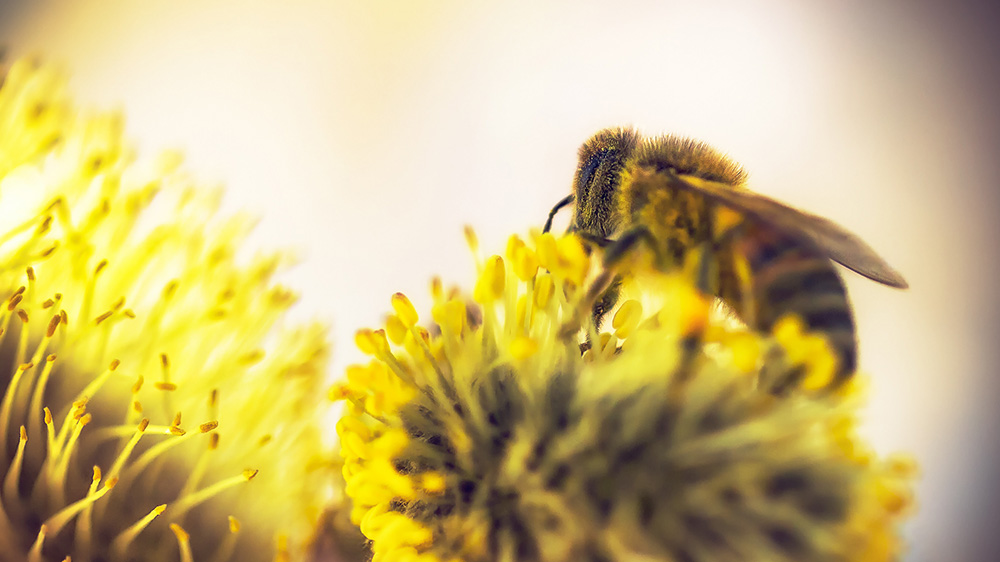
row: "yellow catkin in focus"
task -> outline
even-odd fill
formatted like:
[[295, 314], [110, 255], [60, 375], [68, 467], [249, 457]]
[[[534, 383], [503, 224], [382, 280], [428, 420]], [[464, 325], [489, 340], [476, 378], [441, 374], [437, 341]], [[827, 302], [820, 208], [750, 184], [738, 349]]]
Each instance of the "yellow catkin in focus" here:
[[735, 326], [712, 314], [712, 305], [684, 275], [654, 275], [640, 287], [649, 295], [623, 302], [610, 321], [615, 333], [601, 332], [592, 324], [592, 299], [610, 278], [608, 272], [594, 266], [576, 236], [558, 238], [548, 233], [532, 237], [533, 246], [516, 236], [509, 238], [504, 259], [496, 255], [481, 263], [471, 298], [485, 306], [476, 308], [462, 291], [445, 292], [440, 281], [432, 283], [434, 327], [409, 326], [396, 299], [386, 325], [389, 341], [378, 340], [379, 329], [359, 331], [359, 343], [372, 357], [368, 364], [347, 368], [347, 389], [331, 394], [349, 401], [337, 426], [350, 519], [370, 541], [373, 560], [463, 561], [506, 557], [524, 562], [562, 562], [575, 559], [675, 561], [680, 553], [694, 562], [721, 560], [834, 561], [893, 560], [901, 550], [897, 525], [910, 504], [910, 474], [904, 462], [882, 464], [856, 431], [857, 378], [828, 393], [798, 392], [771, 393], [765, 379], [780, 381], [801, 375], [800, 390], [823, 384], [831, 368], [827, 343], [792, 318], [779, 322], [773, 335]]

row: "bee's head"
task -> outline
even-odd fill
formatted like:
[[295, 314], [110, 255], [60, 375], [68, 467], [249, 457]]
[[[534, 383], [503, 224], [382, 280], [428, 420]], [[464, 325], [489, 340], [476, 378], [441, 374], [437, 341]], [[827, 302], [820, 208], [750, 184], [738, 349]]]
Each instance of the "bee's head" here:
[[619, 220], [618, 213], [618, 191], [626, 164], [640, 144], [641, 138], [637, 132], [628, 127], [605, 129], [597, 133], [581, 146], [579, 153], [579, 161], [574, 180], [574, 191], [576, 203], [576, 216], [570, 230], [578, 230], [605, 237], [613, 232]]

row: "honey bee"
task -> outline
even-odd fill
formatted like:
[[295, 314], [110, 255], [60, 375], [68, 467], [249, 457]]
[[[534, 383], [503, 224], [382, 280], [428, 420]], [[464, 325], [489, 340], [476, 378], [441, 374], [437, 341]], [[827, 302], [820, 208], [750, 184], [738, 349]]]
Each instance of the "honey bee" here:
[[[751, 329], [769, 330], [786, 314], [796, 314], [811, 330], [823, 333], [840, 357], [836, 385], [856, 370], [857, 352], [855, 323], [845, 287], [833, 260], [870, 279], [893, 287], [907, 288], [906, 280], [861, 239], [831, 221], [791, 207], [745, 189], [746, 174], [740, 166], [704, 143], [671, 135], [645, 139], [631, 128], [611, 128], [600, 131], [581, 146], [572, 192], [551, 210], [544, 231], [550, 230], [553, 217], [562, 208], [575, 202], [575, 212], [568, 230], [603, 248], [605, 266], [612, 269], [642, 244], [652, 250], [655, 267], [665, 272], [681, 266], [694, 249], [700, 253], [699, 280], [702, 290], [723, 300]], [[595, 299], [593, 314], [596, 325], [619, 298], [620, 276]]]

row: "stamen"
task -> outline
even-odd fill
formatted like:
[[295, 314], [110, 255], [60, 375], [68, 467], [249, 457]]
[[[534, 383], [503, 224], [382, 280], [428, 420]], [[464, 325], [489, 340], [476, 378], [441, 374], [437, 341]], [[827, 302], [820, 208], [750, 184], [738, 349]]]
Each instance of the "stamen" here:
[[100, 490], [81, 499], [67, 506], [46, 520], [42, 527], [47, 526], [53, 536], [57, 535], [64, 525], [74, 518], [78, 513], [88, 506], [92, 504], [105, 495], [117, 484], [117, 479], [113, 479], [108, 480]]
[[50, 455], [46, 460], [47, 465], [50, 459], [58, 459], [58, 462], [52, 467], [50, 481], [50, 490], [54, 490], [57, 504], [65, 504], [65, 491], [66, 477], [69, 463], [72, 457], [72, 451], [75, 446], [80, 434], [85, 426], [91, 422], [92, 415], [88, 413], [80, 417], [73, 426], [72, 432], [63, 449], [54, 451], [54, 455]]
[[384, 330], [379, 330], [361, 329], [356, 332], [355, 339], [355, 343], [362, 352], [370, 355], [374, 355], [390, 366], [395, 374], [410, 385], [415, 386], [415, 382], [412, 376], [403, 365], [398, 362], [391, 352], [386, 335]]
[[626, 339], [638, 325], [642, 317], [642, 306], [640, 302], [633, 299], [629, 299], [623, 303], [613, 317], [612, 326], [615, 330], [615, 335], [620, 339]]
[[128, 547], [140, 532], [146, 528], [153, 520], [164, 512], [167, 506], [166, 504], [161, 504], [152, 509], [148, 514], [115, 537], [112, 543], [111, 549], [113, 554], [113, 558], [117, 560], [125, 560], [127, 557]]
[[[42, 397], [54, 366], [54, 362], [56, 358], [56, 354], [51, 354], [46, 357], [46, 362], [36, 384], [30, 401], [29, 412], [37, 412], [42, 410]], [[37, 415], [31, 415], [29, 421], [32, 431], [38, 430], [38, 420]]]
[[18, 292], [14, 294], [9, 298], [7, 307], [8, 311], [13, 311], [21, 301], [23, 298], [22, 294]]
[[181, 562], [193, 562], [193, 557], [190, 546], [190, 538], [188, 533], [179, 525], [175, 523], [171, 523], [170, 528], [174, 533], [176, 535], [181, 553]]
[[477, 255], [479, 250], [479, 243], [478, 238], [474, 230], [471, 226], [466, 225], [463, 230], [466, 241], [470, 249], [474, 255]]
[[229, 532], [209, 560], [213, 562], [225, 562], [231, 560], [234, 549], [239, 536], [239, 532], [241, 526], [238, 520], [231, 516], [228, 516], [229, 528]]
[[25, 427], [21, 424], [19, 441], [15, 455], [7, 471], [3, 485], [3, 497], [8, 498], [17, 498], [19, 495], [19, 487], [21, 470], [27, 439], [27, 433]]
[[[218, 441], [218, 433], [212, 433], [208, 446], [199, 457], [195, 465], [190, 471], [186, 482], [177, 497], [183, 497], [192, 494], [199, 483], [207, 468], [213, 452], [217, 449]], [[213, 423], [216, 424], [210, 428], [201, 432], [206, 433], [216, 428], [219, 422], [210, 422], [202, 425], [201, 428], [205, 428]]]
[[409, 327], [405, 325], [398, 315], [389, 315], [386, 319], [386, 333], [389, 339], [396, 345], [403, 345], [405, 341], [405, 337], [409, 332]]
[[48, 407], [43, 407], [43, 418], [47, 431], [47, 451], [55, 451], [55, 433], [52, 415]]
[[149, 419], [144, 417], [135, 430], [132, 436], [125, 445], [112, 465], [108, 474], [109, 478], [117, 478], [122, 467], [132, 452], [149, 425]]
[[46, 337], [50, 338], [54, 336], [56, 330], [61, 320], [61, 316], [57, 314], [51, 318], [46, 330]]
[[534, 339], [527, 336], [518, 336], [510, 343], [510, 352], [513, 357], [518, 360], [523, 360], [529, 358], [537, 352], [538, 348], [538, 343]]
[[[14, 372], [8, 385], [0, 408], [0, 436], [4, 436], [8, 434], [8, 430], [11, 418], [11, 414], [13, 402], [20, 381], [25, 371], [32, 366], [20, 365]], [[0, 447], [0, 453], [5, 453], [5, 447]]]
[[[76, 551], [80, 552], [89, 553], [91, 540], [92, 526], [92, 510], [93, 504], [88, 504], [79, 514], [74, 532], [74, 539]], [[94, 495], [101, 480], [102, 474], [99, 466], [93, 465], [93, 472], [92, 481], [88, 491], [88, 496]]]
[[159, 456], [164, 454], [168, 451], [200, 433], [190, 433], [182, 435], [173, 435], [169, 427], [161, 426], [148, 426], [145, 432], [151, 434], [156, 433], [160, 434], [171, 435], [171, 438], [163, 441], [154, 445], [145, 451], [137, 458], [135, 462], [130, 463], [124, 471], [122, 478], [127, 482], [132, 482], [136, 476], [142, 472], [149, 464]]
[[179, 498], [172, 507], [171, 514], [171, 518], [175, 520], [180, 520], [191, 509], [214, 496], [219, 494], [227, 489], [250, 481], [258, 474], [257, 470], [247, 469], [242, 474], [225, 479], [193, 493]]
[[484, 270], [477, 281], [473, 294], [474, 300], [482, 304], [491, 304], [503, 295], [506, 281], [506, 274], [503, 259], [499, 256], [495, 255], [488, 259], [485, 265]]
[[414, 327], [420, 318], [411, 302], [403, 293], [397, 292], [392, 296], [391, 301], [392, 306], [402, 323], [408, 328]]
[[551, 274], [547, 272], [543, 272], [538, 275], [535, 281], [534, 292], [535, 305], [540, 309], [546, 309], [554, 292], [554, 282]]
[[48, 531], [47, 527], [43, 523], [40, 527], [38, 535], [29, 552], [28, 562], [43, 562], [42, 553], [42, 547]]

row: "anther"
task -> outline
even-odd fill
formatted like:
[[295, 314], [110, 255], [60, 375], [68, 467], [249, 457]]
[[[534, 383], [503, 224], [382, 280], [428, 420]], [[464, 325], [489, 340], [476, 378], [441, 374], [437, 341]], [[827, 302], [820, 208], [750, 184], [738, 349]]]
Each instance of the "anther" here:
[[414, 326], [419, 319], [417, 312], [411, 302], [403, 293], [397, 292], [392, 297], [391, 301], [393, 308], [401, 321], [408, 328]]

